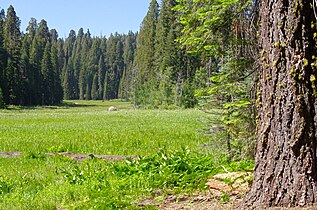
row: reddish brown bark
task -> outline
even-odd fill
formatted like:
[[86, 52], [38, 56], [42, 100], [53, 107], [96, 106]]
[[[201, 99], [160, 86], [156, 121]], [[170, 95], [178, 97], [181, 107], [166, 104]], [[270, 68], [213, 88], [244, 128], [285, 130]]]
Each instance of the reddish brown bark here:
[[258, 126], [257, 131], [255, 176], [251, 190], [244, 201], [244, 207], [262, 208], [266, 206], [302, 206], [317, 203], [317, 180], [316, 149], [317, 137], [316, 133], [317, 121], [316, 87], [317, 69], [315, 65], [317, 56], [315, 34], [316, 30], [316, 21], [312, 8], [312, 1], [302, 0], [261, 0], [260, 7], [259, 42], [261, 50], [261, 66], [259, 80], [259, 88], [257, 104], [258, 112]]

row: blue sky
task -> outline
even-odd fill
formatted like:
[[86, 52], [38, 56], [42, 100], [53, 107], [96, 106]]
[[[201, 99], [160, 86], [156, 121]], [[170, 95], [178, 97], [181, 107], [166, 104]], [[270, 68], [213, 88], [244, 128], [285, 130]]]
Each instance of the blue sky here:
[[21, 21], [21, 31], [25, 31], [25, 30], [31, 17], [37, 18], [38, 24], [42, 18], [47, 21], [49, 29], [55, 28], [58, 32], [60, 37], [67, 37], [71, 28], [77, 32], [82, 27], [86, 32], [89, 27], [90, 33], [94, 36], [98, 36], [103, 35], [108, 36], [112, 33], [116, 32], [121, 33], [127, 33], [130, 29], [134, 32], [138, 31], [141, 23], [148, 9], [151, 0], [1, 0], [0, 4], [0, 8], [6, 11], [10, 4], [12, 5]]

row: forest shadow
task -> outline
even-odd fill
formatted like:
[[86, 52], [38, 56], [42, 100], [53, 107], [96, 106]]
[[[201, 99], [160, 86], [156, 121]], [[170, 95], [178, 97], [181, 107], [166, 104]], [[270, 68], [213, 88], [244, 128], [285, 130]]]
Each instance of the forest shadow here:
[[53, 110], [62, 109], [79, 108], [95, 107], [98, 105], [94, 104], [85, 104], [73, 102], [62, 102], [62, 103], [55, 105], [47, 105], [29, 106], [8, 106], [4, 108], [7, 110], [13, 110], [17, 111], [22, 110], [41, 110], [46, 109]]
[[80, 108], [91, 107], [95, 107], [99, 105], [93, 104], [85, 104], [73, 102], [64, 102], [62, 103], [56, 107], [71, 108]]

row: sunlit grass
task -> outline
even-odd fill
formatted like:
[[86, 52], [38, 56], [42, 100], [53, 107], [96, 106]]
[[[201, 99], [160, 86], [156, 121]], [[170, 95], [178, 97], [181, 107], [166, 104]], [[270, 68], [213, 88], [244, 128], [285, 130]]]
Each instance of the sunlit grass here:
[[[197, 129], [201, 129], [204, 125], [201, 123], [201, 119], [207, 116], [197, 110], [134, 110], [130, 104], [121, 102], [91, 102], [78, 101], [67, 103], [71, 106], [53, 107], [37, 107], [26, 109], [17, 108], [12, 110], [6, 110], [0, 111], [0, 151], [7, 151], [36, 152], [58, 152], [71, 151], [75, 153], [111, 154], [130, 155], [147, 155], [156, 152], [159, 148], [174, 149], [178, 149], [182, 147], [188, 146], [194, 150], [198, 150], [200, 145], [210, 140], [206, 137], [197, 133]], [[106, 109], [110, 106], [115, 106], [120, 109], [116, 112], [110, 112]]]
[[0, 209], [20, 209], [18, 210], [38, 209], [141, 209], [137, 207], [139, 201], [145, 196], [162, 196], [172, 193], [189, 193], [198, 188], [203, 190], [208, 177], [220, 172], [224, 172], [224, 167], [231, 171], [242, 170], [250, 170], [253, 162], [243, 161], [239, 163], [215, 162], [211, 155], [198, 155], [185, 149], [180, 151], [166, 152], [163, 150], [157, 152], [157, 154], [132, 160], [120, 162], [112, 162], [96, 159], [88, 159], [82, 162], [78, 162], [62, 156], [25, 155], [17, 158], [0, 158]]

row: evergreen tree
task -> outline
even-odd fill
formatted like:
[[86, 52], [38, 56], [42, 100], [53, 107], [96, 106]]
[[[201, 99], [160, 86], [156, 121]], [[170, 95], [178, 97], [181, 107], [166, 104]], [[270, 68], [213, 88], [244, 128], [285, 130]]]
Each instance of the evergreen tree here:
[[[192, 80], [196, 71], [200, 66], [198, 57], [189, 55], [185, 51], [176, 40], [181, 34], [182, 27], [179, 22], [179, 15], [174, 8], [179, 4], [174, 0], [163, 0], [161, 4], [161, 9], [157, 27], [156, 40], [155, 65], [156, 72], [158, 72], [158, 78], [162, 78], [160, 81], [165, 83], [164, 86], [174, 93], [170, 95], [170, 91], [163, 92], [159, 95], [164, 99], [165, 103], [188, 107], [190, 103], [192, 108], [195, 104], [194, 94], [194, 88], [187, 89], [186, 86], [191, 86]], [[167, 79], [163, 79], [168, 78], [168, 82], [166, 84]], [[183, 91], [185, 87], [187, 91]]]
[[124, 38], [123, 60], [124, 62], [124, 69], [120, 84], [119, 98], [123, 99], [128, 100], [132, 91], [132, 85], [131, 87], [132, 82], [132, 78], [133, 64], [136, 46], [136, 36], [131, 30]]
[[39, 24], [38, 30], [37, 28], [35, 35], [35, 38], [38, 43], [39, 51], [39, 55], [40, 61], [43, 58], [44, 52], [47, 42], [50, 42], [51, 40], [51, 35], [49, 29], [47, 25], [47, 22], [43, 19], [42, 19]]
[[0, 89], [0, 108], [4, 108], [5, 106], [4, 100], [3, 99], [3, 95], [1, 87]]
[[51, 50], [51, 62], [52, 68], [51, 70], [53, 75], [52, 96], [52, 103], [54, 104], [58, 104], [62, 101], [63, 97], [63, 90], [60, 75], [60, 70], [62, 66], [59, 63], [59, 58], [57, 46], [57, 39], [56, 41], [52, 43]]
[[51, 44], [55, 44], [57, 42], [58, 38], [58, 33], [56, 29], [51, 29], [49, 32], [50, 36], [50, 40]]
[[80, 70], [82, 66], [82, 56], [81, 56], [83, 52], [82, 51], [82, 40], [84, 36], [83, 28], [80, 28], [77, 34], [76, 38], [74, 42], [74, 46], [73, 46], [71, 58], [73, 62], [73, 67], [74, 71], [75, 81], [76, 85], [74, 86], [75, 92], [75, 98], [79, 98], [80, 91], [79, 88], [79, 84]]
[[112, 33], [107, 41], [107, 52], [106, 56], [107, 68], [108, 75], [107, 87], [103, 87], [107, 89], [107, 99], [111, 99], [118, 98], [118, 94], [120, 81], [122, 76], [123, 68], [123, 51], [122, 36], [117, 33], [114, 36]]
[[115, 93], [114, 98], [118, 98], [119, 95], [120, 83], [122, 79], [124, 68], [123, 50], [122, 36], [120, 36], [120, 40], [119, 38], [116, 45], [116, 50], [115, 52], [116, 58], [115, 62], [117, 71], [115, 71]]
[[177, 18], [175, 13], [172, 9], [177, 3], [173, 0], [164, 0], [161, 2], [161, 6], [160, 15], [158, 21], [156, 34], [155, 39], [155, 60], [154, 64], [155, 72], [157, 72], [157, 77], [160, 78], [160, 91], [158, 100], [162, 103], [169, 105], [174, 103], [177, 96], [176, 92], [176, 83], [177, 77], [176, 70], [180, 70], [179, 66], [174, 65], [183, 58], [177, 57], [176, 52], [180, 50], [178, 46], [175, 45], [175, 38], [176, 40], [175, 31], [175, 27], [176, 23], [175, 19]]
[[[43, 80], [43, 72], [41, 67], [42, 65], [42, 61], [44, 54], [45, 48], [48, 42], [50, 42], [50, 34], [49, 29], [45, 20], [41, 20], [37, 30], [36, 29], [35, 35], [33, 39], [30, 54], [30, 59], [31, 69], [32, 73], [30, 75], [32, 94], [32, 100], [33, 104], [41, 104], [46, 103], [48, 102], [44, 99], [44, 95], [48, 96], [48, 95], [45, 90], [44, 84], [45, 84]], [[34, 25], [33, 21], [29, 24]], [[31, 30], [30, 35], [33, 34]]]
[[[66, 61], [65, 64], [64, 69], [66, 69], [65, 72], [63, 84], [63, 91], [64, 95], [63, 99], [67, 100], [74, 99], [74, 95], [73, 86], [74, 76], [72, 66], [73, 65], [66, 65]], [[71, 64], [71, 62], [69, 63]]]
[[109, 80], [109, 76], [108, 76], [109, 74], [107, 70], [106, 72], [104, 82], [104, 89], [103, 96], [103, 100], [108, 100], [109, 98], [109, 85], [108, 87]]
[[176, 4], [175, 0], [162, 0], [160, 13], [157, 26], [155, 40], [155, 67], [159, 72], [160, 76], [162, 76], [164, 69], [169, 66], [172, 66], [172, 60], [176, 58], [171, 51], [176, 49], [174, 45], [175, 39], [175, 25], [178, 23], [174, 20], [177, 18], [176, 13], [172, 9]]
[[35, 18], [31, 18], [31, 20], [30, 20], [28, 25], [26, 29], [28, 37], [32, 39], [32, 41], [35, 36], [36, 32], [38, 28], [37, 20]]
[[102, 54], [99, 59], [98, 66], [98, 84], [97, 99], [102, 99], [103, 97], [104, 84], [106, 68], [105, 69], [104, 58]]
[[85, 93], [86, 81], [86, 77], [85, 66], [82, 66], [80, 70], [79, 81], [79, 99], [81, 100], [85, 99]]
[[64, 99], [74, 99], [78, 98], [78, 83], [75, 76], [74, 63], [73, 56], [72, 56], [75, 40], [76, 42], [76, 34], [74, 30], [70, 30], [69, 34], [64, 44], [64, 51], [65, 55], [64, 60], [64, 64], [62, 74], [65, 77], [62, 79], [64, 86], [63, 84], [64, 94]]
[[[256, 70], [252, 68], [253, 59], [253, 55], [257, 54], [256, 46], [250, 45], [255, 39], [254, 35], [256, 31], [249, 31], [257, 27], [252, 24], [253, 11], [247, 9], [246, 4], [241, 5], [241, 2], [236, 2], [229, 0], [218, 2], [210, 0], [185, 1], [181, 0], [175, 8], [179, 14], [179, 19], [183, 26], [182, 35], [177, 39], [189, 53], [200, 56], [205, 69], [204, 71], [198, 70], [197, 75], [191, 76], [191, 78], [195, 78], [194, 84], [198, 84], [197, 79], [204, 74], [209, 81], [204, 85], [199, 84], [203, 89], [197, 90], [196, 95], [200, 102], [202, 108], [206, 109], [218, 107], [222, 109], [221, 117], [217, 124], [223, 124], [228, 134], [227, 143], [234, 151], [234, 158], [240, 158], [246, 154], [252, 156], [252, 150], [254, 143], [253, 131], [255, 127], [254, 113], [250, 96], [250, 90], [253, 85], [252, 73]], [[181, 83], [183, 88], [181, 101], [187, 100], [184, 94], [186, 81]], [[228, 159], [231, 159], [233, 154], [228, 149]], [[189, 75], [193, 75], [189, 71]]]
[[20, 21], [17, 16], [13, 6], [9, 6], [5, 20], [3, 33], [4, 39], [4, 48], [7, 54], [7, 58], [5, 70], [5, 74], [7, 83], [7, 88], [3, 89], [8, 92], [4, 92], [6, 103], [15, 104], [17, 105], [21, 104], [20, 97], [21, 99], [21, 92], [22, 86], [21, 82], [22, 80], [20, 72], [20, 56], [21, 42]]
[[[7, 87], [6, 83], [7, 84], [5, 72], [6, 58], [6, 53], [4, 47], [4, 29], [5, 13], [3, 9], [0, 12], [0, 86], [2, 98], [2, 102], [4, 103], [5, 99], [4, 100], [3, 91], [1, 90], [5, 90], [6, 86]], [[5, 92], [7, 92], [6, 90]]]
[[30, 62], [29, 64], [30, 57], [29, 59], [30, 44], [29, 37], [26, 35], [24, 35], [22, 39], [21, 57], [20, 64], [20, 71], [22, 76], [22, 80], [21, 82], [22, 86], [21, 93], [21, 99], [22, 105], [27, 105], [31, 104], [30, 97], [31, 99], [30, 92]]
[[89, 80], [87, 81], [86, 90], [85, 99], [87, 100], [91, 100], [92, 99], [91, 94], [91, 86], [92, 86], [90, 81]]
[[92, 46], [92, 39], [88, 29], [88, 31], [87, 32], [82, 39], [82, 44], [81, 42], [82, 47], [82, 51], [83, 53], [81, 55], [81, 64], [79, 72], [79, 77], [78, 81], [79, 85], [79, 99], [83, 100], [86, 92], [87, 80], [87, 71], [89, 67], [89, 58], [88, 51], [89, 53]]
[[74, 30], [70, 30], [68, 37], [66, 38], [64, 47], [65, 55], [66, 64], [68, 65], [69, 64], [72, 57], [72, 55], [74, 44], [76, 40], [76, 34]]
[[55, 87], [54, 89], [55, 83], [54, 77], [55, 75], [53, 68], [52, 69], [51, 50], [51, 45], [49, 41], [47, 41], [44, 51], [43, 58], [41, 64], [41, 72], [43, 76], [43, 83], [42, 88], [43, 86], [42, 93], [42, 104], [48, 105], [53, 104], [54, 104], [54, 95]]
[[91, 99], [93, 100], [97, 100], [98, 92], [98, 77], [97, 73], [95, 73], [93, 79], [93, 81], [91, 91]]
[[[136, 103], [143, 101], [147, 98], [147, 100], [151, 100], [150, 96], [152, 91], [157, 89], [157, 76], [154, 70], [155, 45], [156, 30], [159, 14], [159, 6], [156, 0], [152, 0], [150, 3], [149, 9], [145, 17], [142, 22], [138, 36], [136, 54], [135, 59], [136, 71], [136, 85], [135, 94], [140, 101], [136, 101]], [[140, 97], [143, 98], [145, 99], [140, 99]]]
[[64, 43], [64, 40], [60, 38], [57, 41], [56, 46], [57, 50], [58, 64], [57, 62], [58, 68], [57, 67], [58, 71], [58, 75], [60, 76], [61, 83], [63, 83], [63, 72], [62, 72], [65, 61]]

